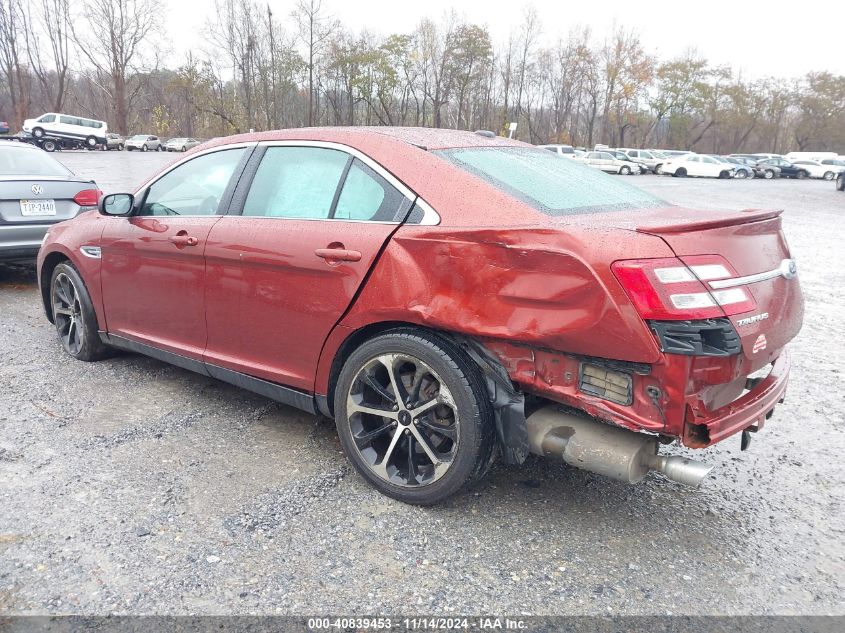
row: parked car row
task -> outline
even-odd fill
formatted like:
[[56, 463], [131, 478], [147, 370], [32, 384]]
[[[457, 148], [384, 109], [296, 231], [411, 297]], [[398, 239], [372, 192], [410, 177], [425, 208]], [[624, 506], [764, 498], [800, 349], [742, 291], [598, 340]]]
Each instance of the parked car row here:
[[110, 149], [133, 151], [167, 151], [184, 152], [202, 143], [202, 141], [189, 137], [180, 137], [172, 138], [166, 141], [154, 135], [142, 134], [134, 135], [130, 137], [124, 138], [117, 134], [109, 134], [106, 145], [103, 149], [112, 150]]

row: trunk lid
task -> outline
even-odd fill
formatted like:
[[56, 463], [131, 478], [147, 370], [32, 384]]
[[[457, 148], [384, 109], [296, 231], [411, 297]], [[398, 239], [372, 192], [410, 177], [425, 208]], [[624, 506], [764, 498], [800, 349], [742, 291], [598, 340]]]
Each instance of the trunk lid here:
[[[790, 267], [791, 255], [782, 230], [781, 211], [767, 211], [751, 209], [738, 212], [716, 211], [692, 211], [676, 208], [648, 211], [641, 214], [632, 228], [638, 232], [660, 237], [681, 260], [694, 255], [721, 255], [737, 271], [734, 279], [752, 277], [739, 285], [751, 293], [757, 305], [756, 309], [729, 317], [741, 338], [744, 354], [751, 362], [752, 369], [762, 367], [776, 358], [782, 349], [800, 330], [803, 317], [803, 298], [798, 280]], [[720, 282], [704, 282], [709, 290]]]
[[[75, 217], [81, 208], [73, 199], [79, 191], [96, 188], [96, 184], [87, 181], [59, 178], [15, 176], [0, 178], [0, 224], [13, 224], [20, 225], [54, 223]], [[46, 200], [55, 200], [55, 215], [23, 215], [21, 200], [41, 201]]]

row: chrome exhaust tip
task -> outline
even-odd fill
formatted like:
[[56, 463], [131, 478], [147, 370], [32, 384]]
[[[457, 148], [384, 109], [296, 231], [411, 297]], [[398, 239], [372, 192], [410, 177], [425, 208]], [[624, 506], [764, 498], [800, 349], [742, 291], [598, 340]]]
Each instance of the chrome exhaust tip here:
[[650, 459], [649, 468], [661, 473], [669, 479], [678, 483], [693, 487], [698, 487], [714, 468], [713, 466], [699, 461], [680, 456], [673, 456], [655, 455]]
[[632, 431], [599, 422], [587, 417], [563, 411], [553, 406], [549, 406], [535, 412], [526, 419], [530, 451], [541, 456], [555, 457], [573, 466], [628, 483], [636, 483], [643, 479], [651, 469], [659, 472], [672, 481], [697, 488], [704, 478], [713, 470], [713, 466], [686, 457], [659, 455], [657, 436]]

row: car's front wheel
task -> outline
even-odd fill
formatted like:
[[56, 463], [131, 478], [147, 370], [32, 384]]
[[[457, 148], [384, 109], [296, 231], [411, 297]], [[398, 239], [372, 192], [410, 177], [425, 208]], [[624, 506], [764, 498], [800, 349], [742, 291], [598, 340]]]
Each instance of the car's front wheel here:
[[445, 338], [424, 332], [404, 330], [381, 335], [364, 343], [347, 359], [339, 375], [335, 392], [334, 411], [339, 436], [346, 454], [365, 479], [384, 494], [408, 503], [426, 505], [439, 502], [485, 474], [492, 460], [494, 441], [492, 412], [486, 390], [476, 367], [458, 347]]
[[627, 166], [622, 166], [620, 169], [619, 173], [622, 175], [630, 175], [631, 171]]
[[148, 147], [146, 144], [144, 144], [141, 149], [142, 152], [147, 152], [149, 148]]
[[765, 170], [764, 172], [764, 176], [762, 176], [766, 179], [770, 179], [774, 178], [774, 174], [775, 175], [773, 170]]
[[32, 131], [32, 134], [34, 137], [39, 139], [44, 137], [45, 133], [43, 129], [40, 127], [34, 127]]
[[830, 181], [834, 179], [835, 175], [835, 173], [831, 171], [827, 171], [829, 172], [825, 172], [823, 176], [824, 180]]
[[63, 263], [56, 266], [51, 276], [50, 295], [54, 323], [64, 351], [74, 358], [83, 361], [100, 360], [108, 355], [110, 350], [99, 338], [96, 316], [90, 296], [81, 277], [75, 268], [70, 263]]

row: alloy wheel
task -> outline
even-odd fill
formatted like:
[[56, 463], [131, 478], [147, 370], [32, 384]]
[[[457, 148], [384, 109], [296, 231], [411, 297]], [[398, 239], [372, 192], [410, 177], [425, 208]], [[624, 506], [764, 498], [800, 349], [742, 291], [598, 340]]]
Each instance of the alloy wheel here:
[[67, 274], [60, 273], [55, 279], [52, 295], [53, 313], [56, 327], [61, 339], [63, 347], [70, 354], [76, 356], [82, 348], [84, 341], [84, 326], [83, 317], [79, 294], [73, 282]]
[[354, 446], [371, 471], [384, 481], [404, 487], [420, 487], [437, 481], [447, 472], [454, 458], [460, 439], [457, 407], [451, 393], [440, 377], [430, 366], [418, 359], [405, 354], [383, 354], [367, 362], [359, 371], [352, 382], [347, 395], [346, 412]]

